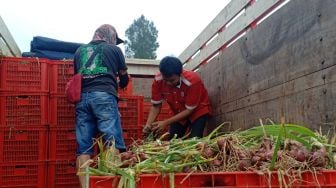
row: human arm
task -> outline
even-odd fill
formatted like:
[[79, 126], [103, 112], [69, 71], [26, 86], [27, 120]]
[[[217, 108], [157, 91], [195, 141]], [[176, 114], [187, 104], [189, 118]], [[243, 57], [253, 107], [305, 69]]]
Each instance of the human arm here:
[[160, 83], [155, 80], [154, 80], [152, 84], [152, 88], [151, 93], [152, 93], [151, 97], [151, 101], [152, 105], [150, 109], [149, 114], [147, 119], [146, 124], [143, 130], [144, 133], [150, 132], [152, 128], [151, 124], [155, 121], [161, 110], [163, 99], [160, 88]]
[[155, 120], [159, 114], [160, 113], [162, 104], [161, 103], [159, 104], [153, 104], [150, 109], [149, 114], [147, 119], [146, 124], [143, 131], [146, 132], [148, 132], [152, 130], [152, 125]]
[[159, 132], [165, 129], [171, 124], [179, 121], [185, 119], [192, 114], [193, 110], [185, 109], [179, 113], [165, 120], [161, 121], [154, 122], [151, 124], [153, 127], [153, 131], [155, 132]]
[[105, 55], [106, 61], [110, 68], [110, 71], [116, 72], [118, 77], [118, 81], [117, 83], [118, 87], [122, 88], [122, 89], [127, 87], [129, 80], [129, 76], [127, 70], [128, 69], [126, 64], [124, 55], [120, 48], [118, 46], [112, 45], [107, 45], [103, 48]]
[[120, 59], [118, 67], [119, 67], [118, 75], [119, 77], [119, 86], [120, 88], [124, 88], [128, 85], [129, 79], [128, 75], [127, 68], [125, 61], [125, 59], [122, 53], [120, 51], [119, 55], [119, 59]]
[[121, 70], [118, 72], [119, 78], [119, 86], [120, 88], [124, 88], [128, 85], [129, 79], [129, 78], [127, 70]]

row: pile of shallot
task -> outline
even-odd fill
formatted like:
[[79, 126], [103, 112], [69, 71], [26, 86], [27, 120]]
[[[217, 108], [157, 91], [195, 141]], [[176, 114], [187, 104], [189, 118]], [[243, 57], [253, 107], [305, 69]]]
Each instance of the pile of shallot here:
[[288, 124], [274, 125], [257, 126], [247, 130], [228, 133], [220, 133], [220, 126], [207, 136], [202, 138], [178, 139], [173, 138], [172, 140], [166, 141], [158, 139], [150, 142], [134, 143], [128, 151], [118, 154], [100, 147], [101, 151], [97, 158], [97, 163], [96, 168], [89, 167], [88, 173], [91, 175], [115, 175], [126, 176], [130, 178], [142, 173], [168, 173], [185, 172], [189, 173], [221, 171], [260, 171], [281, 170], [285, 171], [294, 170], [309, 170], [314, 171], [320, 169], [331, 168], [335, 168], [335, 157], [332, 155], [335, 150], [335, 139], [332, 144], [328, 138], [312, 131], [305, 127], [297, 125]]

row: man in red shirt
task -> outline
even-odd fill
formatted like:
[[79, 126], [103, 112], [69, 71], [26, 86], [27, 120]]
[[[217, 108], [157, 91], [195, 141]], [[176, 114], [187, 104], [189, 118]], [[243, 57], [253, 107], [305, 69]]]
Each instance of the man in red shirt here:
[[[151, 101], [153, 105], [150, 110], [149, 115], [144, 130], [144, 132], [152, 131], [159, 132], [169, 127], [169, 134], [170, 138], [173, 138], [175, 134], [178, 139], [184, 136], [188, 128], [190, 129], [190, 133], [189, 137], [202, 137], [206, 122], [211, 112], [211, 108], [209, 102], [208, 93], [199, 75], [192, 71], [183, 70], [182, 64], [179, 58], [167, 56], [161, 60], [159, 67], [160, 71], [160, 74], [156, 75], [152, 85], [152, 97]], [[168, 103], [174, 115], [170, 118], [162, 121], [155, 121], [161, 110], [161, 105], [164, 100]]]

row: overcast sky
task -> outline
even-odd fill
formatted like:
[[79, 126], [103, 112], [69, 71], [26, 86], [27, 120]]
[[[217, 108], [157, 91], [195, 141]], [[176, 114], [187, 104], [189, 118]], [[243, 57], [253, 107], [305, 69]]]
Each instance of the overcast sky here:
[[[30, 51], [30, 42], [34, 36], [42, 36], [70, 42], [88, 43], [91, 40], [94, 30], [102, 24], [107, 23], [115, 26], [120, 37], [124, 39], [125, 31], [142, 13], [148, 19], [153, 21], [158, 31], [158, 41], [160, 45], [157, 51], [158, 59], [166, 55], [172, 55], [179, 56], [182, 52], [231, 0], [208, 0], [204, 1], [174, 0], [122, 0], [118, 1], [110, 0], [30, 0], [1, 0], [0, 7], [0, 15], [4, 21], [22, 52]], [[123, 49], [123, 45], [118, 45]]]

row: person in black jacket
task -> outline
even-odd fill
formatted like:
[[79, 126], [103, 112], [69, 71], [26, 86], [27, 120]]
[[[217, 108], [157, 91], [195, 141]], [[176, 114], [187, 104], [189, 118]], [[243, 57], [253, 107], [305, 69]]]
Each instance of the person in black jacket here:
[[[77, 152], [77, 167], [79, 172], [84, 172], [86, 162], [90, 159], [93, 154], [93, 140], [98, 132], [102, 133], [105, 147], [114, 145], [118, 152], [125, 150], [125, 144], [122, 136], [122, 132], [120, 118], [117, 101], [117, 93], [118, 87], [125, 88], [128, 83], [128, 74], [124, 56], [121, 50], [117, 45], [123, 42], [118, 36], [116, 30], [112, 25], [104, 24], [95, 31], [92, 41], [79, 47], [75, 54], [74, 61], [74, 67], [75, 73], [79, 73], [83, 74], [81, 99], [76, 105], [76, 128]], [[83, 188], [85, 187], [85, 176], [79, 176], [80, 183]], [[119, 76], [119, 82], [117, 78]]]

